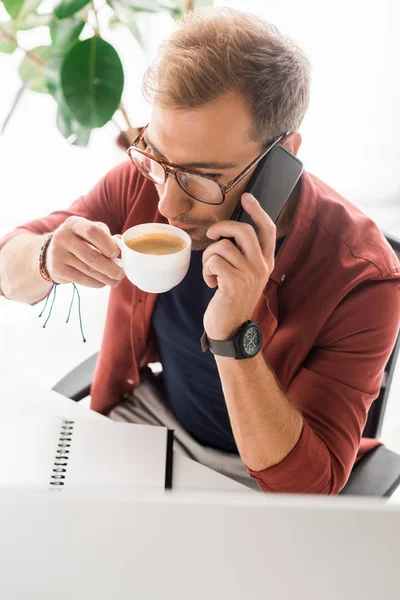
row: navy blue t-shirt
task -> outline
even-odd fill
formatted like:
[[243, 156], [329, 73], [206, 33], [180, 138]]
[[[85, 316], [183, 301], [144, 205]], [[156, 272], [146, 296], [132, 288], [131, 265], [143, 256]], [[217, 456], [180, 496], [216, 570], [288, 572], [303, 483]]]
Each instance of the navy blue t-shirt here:
[[[200, 340], [204, 330], [203, 317], [208, 305], [216, 290], [207, 286], [202, 275], [202, 251], [194, 251], [191, 255], [191, 262], [187, 275], [181, 283], [171, 290], [158, 296], [153, 314], [152, 321], [156, 336], [159, 355], [163, 370], [164, 397], [166, 401], [182, 425], [195, 439], [204, 445], [234, 453], [238, 452], [232, 431], [215, 358], [210, 351], [202, 352]], [[285, 238], [277, 241], [276, 255]]]

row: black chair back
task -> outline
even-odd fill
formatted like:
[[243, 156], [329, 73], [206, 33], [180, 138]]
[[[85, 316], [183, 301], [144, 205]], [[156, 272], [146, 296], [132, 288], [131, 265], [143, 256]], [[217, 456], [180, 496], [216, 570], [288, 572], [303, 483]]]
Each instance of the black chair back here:
[[[374, 438], [379, 438], [381, 433], [384, 416], [389, 395], [390, 386], [395, 368], [396, 362], [400, 347], [400, 335], [399, 335], [393, 350], [386, 365], [382, 380], [379, 396], [377, 398], [373, 403], [369, 411], [366, 425], [363, 432], [363, 437]], [[400, 240], [394, 238], [385, 234], [387, 240], [400, 260]]]

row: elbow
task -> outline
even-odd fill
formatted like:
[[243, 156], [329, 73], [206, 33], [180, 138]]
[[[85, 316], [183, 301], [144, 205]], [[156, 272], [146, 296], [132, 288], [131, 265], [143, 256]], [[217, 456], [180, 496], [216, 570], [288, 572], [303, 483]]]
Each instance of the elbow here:
[[350, 474], [351, 468], [336, 456], [330, 452], [326, 445], [311, 429], [310, 425], [305, 421], [303, 431], [298, 443], [288, 456], [280, 463], [264, 470], [257, 472], [247, 469], [250, 475], [256, 480], [260, 490], [266, 493], [299, 494], [330, 495], [338, 495], [345, 485]]
[[267, 493], [298, 494], [324, 495], [337, 496], [345, 485], [347, 478], [343, 477], [338, 477], [333, 474], [321, 477], [316, 476], [310, 480], [309, 473], [306, 481], [300, 476], [282, 483], [281, 485], [271, 485], [267, 478], [259, 474], [259, 476], [252, 475], [256, 480], [259, 487], [262, 492]]

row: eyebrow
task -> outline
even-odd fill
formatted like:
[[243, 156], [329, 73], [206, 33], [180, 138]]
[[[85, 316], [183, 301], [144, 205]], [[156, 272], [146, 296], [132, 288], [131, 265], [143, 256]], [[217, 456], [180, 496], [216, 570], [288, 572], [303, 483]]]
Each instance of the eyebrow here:
[[[196, 168], [221, 169], [221, 170], [234, 168], [238, 166], [238, 165], [234, 163], [224, 162], [191, 162], [187, 163], [182, 163], [180, 166], [188, 168]], [[157, 155], [161, 158], [163, 158], [166, 160], [165, 156], [159, 151], [151, 141], [146, 131], [143, 137], [145, 143], [152, 148]]]

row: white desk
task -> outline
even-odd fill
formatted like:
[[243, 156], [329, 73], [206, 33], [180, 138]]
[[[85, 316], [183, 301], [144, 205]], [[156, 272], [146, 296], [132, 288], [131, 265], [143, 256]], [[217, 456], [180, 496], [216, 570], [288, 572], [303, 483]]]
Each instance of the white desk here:
[[0, 598], [6, 600], [186, 600], [368, 600], [399, 600], [398, 558], [400, 554], [400, 507], [351, 499], [301, 497], [257, 494], [181, 492], [126, 498], [73, 497], [64, 494], [14, 493], [0, 491]]
[[[53, 391], [39, 385], [22, 376], [17, 378], [8, 376], [4, 373], [0, 373], [0, 417], [29, 413], [36, 414], [41, 411], [73, 419], [107, 419], [103, 416]], [[173, 490], [195, 491], [200, 490], [252, 492], [252, 490], [174, 451], [173, 479], [172, 484]]]
[[[258, 494], [194, 462], [176, 454], [173, 485], [177, 491], [161, 495], [93, 496], [75, 493], [52, 494], [34, 491], [22, 493], [0, 489], [0, 598], [10, 600], [125, 600], [136, 597], [142, 600], [205, 600], [240, 600], [267, 597], [276, 600], [372, 600], [383, 597], [387, 600], [397, 600], [399, 596], [398, 572], [400, 508], [377, 501]], [[0, 417], [43, 410], [73, 418], [104, 419], [100, 415], [23, 378], [7, 378], [2, 373], [0, 387]], [[200, 493], [189, 490], [217, 490], [225, 493]]]

